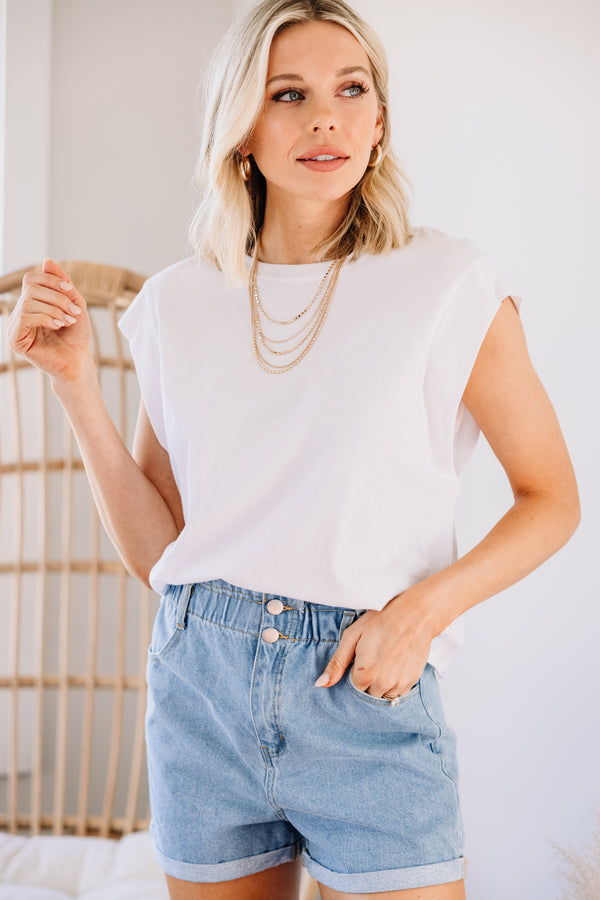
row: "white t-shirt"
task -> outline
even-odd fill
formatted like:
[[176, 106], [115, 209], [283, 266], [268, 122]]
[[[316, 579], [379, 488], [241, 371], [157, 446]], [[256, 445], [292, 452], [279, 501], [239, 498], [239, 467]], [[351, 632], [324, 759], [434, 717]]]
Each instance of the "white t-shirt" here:
[[[460, 401], [479, 348], [502, 299], [511, 293], [493, 265], [468, 239], [457, 239], [435, 228], [417, 227], [409, 244], [386, 255], [366, 256], [344, 263], [323, 329], [306, 357], [291, 371], [275, 375], [260, 369], [253, 350], [248, 288], [230, 289], [218, 268], [189, 258], [152, 276], [121, 319], [120, 327], [129, 341], [147, 411], [158, 440], [168, 452], [183, 504], [186, 526], [153, 567], [149, 580], [159, 594], [168, 585], [222, 578], [236, 585], [311, 602], [357, 609], [380, 609], [395, 595], [456, 560], [454, 521], [460, 474], [475, 445], [479, 428]], [[257, 280], [263, 306], [275, 319], [290, 319], [308, 304], [329, 264], [282, 265], [259, 263]], [[460, 643], [462, 629], [458, 620], [433, 640], [430, 661], [441, 674]]]

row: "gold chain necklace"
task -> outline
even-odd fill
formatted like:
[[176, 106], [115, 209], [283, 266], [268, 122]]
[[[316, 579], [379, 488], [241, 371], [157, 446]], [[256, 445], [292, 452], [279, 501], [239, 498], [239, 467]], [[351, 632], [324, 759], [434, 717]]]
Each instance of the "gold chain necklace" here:
[[260, 298], [255, 280], [254, 284], [254, 300], [265, 318], [274, 324], [281, 325], [288, 325], [292, 324], [306, 314], [315, 303], [323, 287], [335, 264], [335, 260], [331, 264], [323, 276], [320, 282], [317, 290], [313, 298], [307, 306], [299, 313], [289, 320], [279, 320], [271, 317], [265, 309]]
[[[282, 374], [294, 367], [306, 356], [316, 340], [325, 322], [331, 297], [335, 288], [339, 274], [344, 261], [343, 257], [333, 262], [322, 278], [313, 299], [300, 313], [288, 320], [277, 320], [267, 314], [261, 302], [256, 279], [258, 264], [258, 245], [259, 241], [257, 236], [252, 263], [249, 274], [249, 294], [251, 313], [253, 345], [257, 360], [262, 369], [271, 374]], [[323, 292], [321, 299], [313, 313], [299, 330], [283, 339], [277, 339], [266, 336], [260, 318], [260, 312], [269, 321], [276, 325], [290, 325], [306, 314], [316, 302], [322, 290]], [[262, 348], [276, 357], [283, 356], [302, 348], [295, 360], [282, 364], [268, 360], [262, 352]], [[285, 349], [274, 349], [269, 345], [289, 343], [304, 332], [304, 336], [294, 345]]]

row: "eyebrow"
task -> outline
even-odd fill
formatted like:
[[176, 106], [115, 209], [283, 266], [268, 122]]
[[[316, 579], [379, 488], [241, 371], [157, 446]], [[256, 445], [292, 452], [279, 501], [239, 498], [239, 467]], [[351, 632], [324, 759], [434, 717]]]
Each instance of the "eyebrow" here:
[[[302, 76], [296, 73], [284, 73], [284, 74], [273, 76], [267, 80], [266, 85], [267, 86], [276, 81], [290, 81], [303, 82], [304, 80]], [[335, 77], [339, 77], [357, 72], [362, 72], [369, 77], [372, 77], [370, 72], [363, 66], [349, 66], [338, 70], [335, 74]]]

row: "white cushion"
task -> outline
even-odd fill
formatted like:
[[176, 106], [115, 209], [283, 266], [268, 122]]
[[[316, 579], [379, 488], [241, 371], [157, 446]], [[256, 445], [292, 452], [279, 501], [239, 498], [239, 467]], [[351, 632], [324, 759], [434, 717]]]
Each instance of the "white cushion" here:
[[0, 900], [73, 900], [73, 895], [44, 888], [20, 885], [0, 885]]
[[147, 831], [127, 835], [117, 841], [105, 838], [65, 836], [39, 836], [27, 837], [0, 833], [0, 900], [127, 900], [168, 900], [168, 893], [164, 876], [155, 860]]

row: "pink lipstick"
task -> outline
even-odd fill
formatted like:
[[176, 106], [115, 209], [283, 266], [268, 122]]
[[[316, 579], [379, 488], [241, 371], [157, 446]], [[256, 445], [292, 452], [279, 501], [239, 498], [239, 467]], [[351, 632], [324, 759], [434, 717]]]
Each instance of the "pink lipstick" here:
[[322, 172], [328, 172], [336, 170], [343, 166], [349, 157], [343, 151], [338, 148], [330, 146], [317, 146], [307, 151], [298, 158], [298, 162], [313, 171]]

